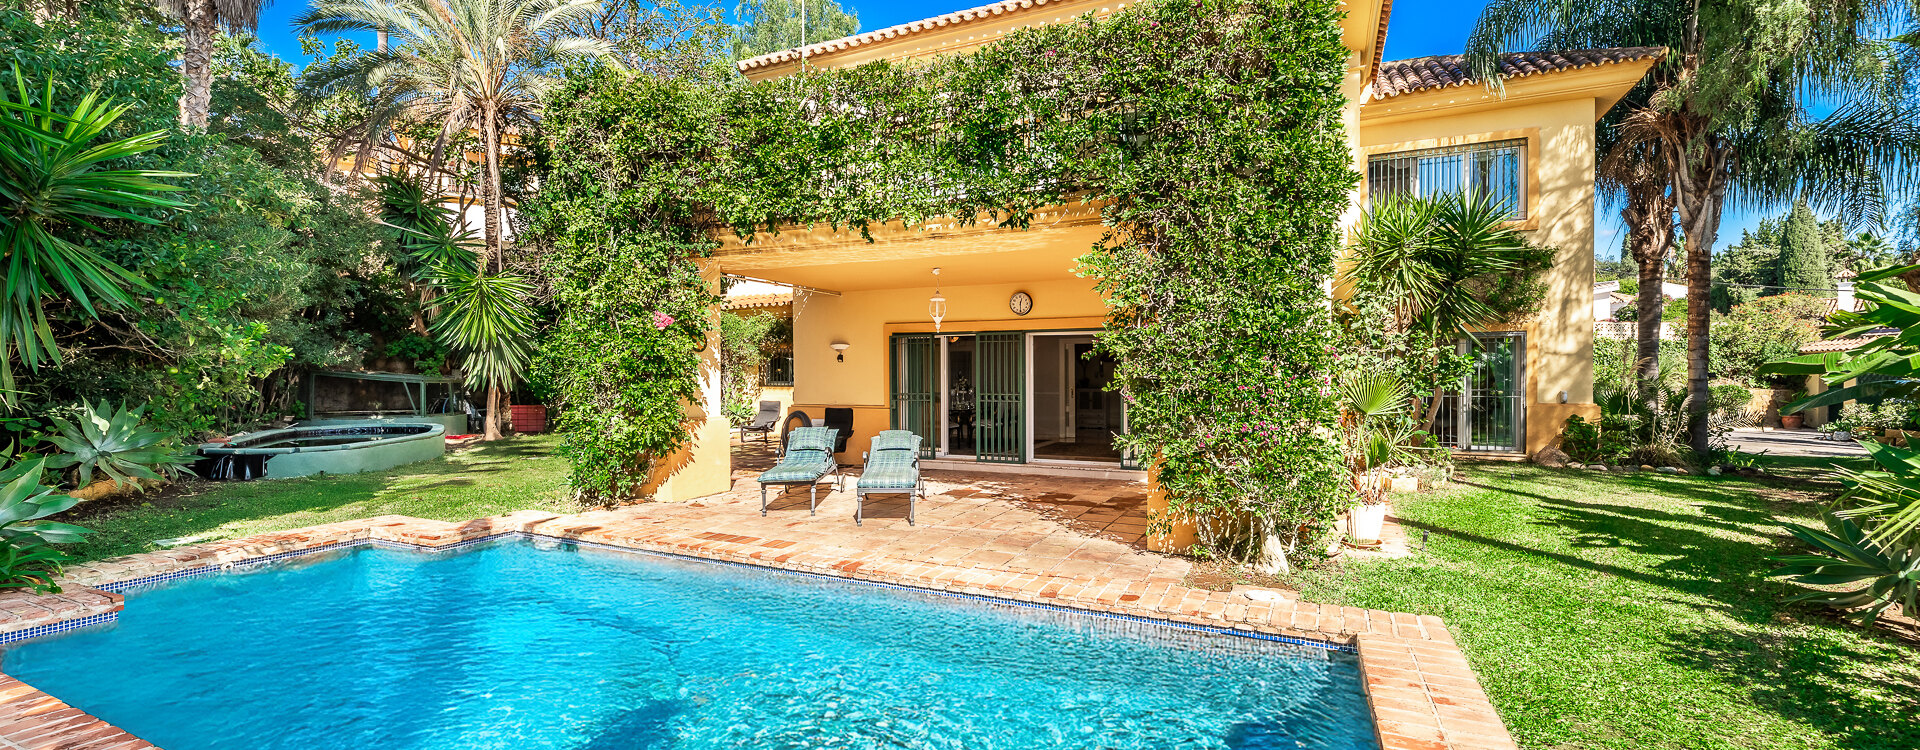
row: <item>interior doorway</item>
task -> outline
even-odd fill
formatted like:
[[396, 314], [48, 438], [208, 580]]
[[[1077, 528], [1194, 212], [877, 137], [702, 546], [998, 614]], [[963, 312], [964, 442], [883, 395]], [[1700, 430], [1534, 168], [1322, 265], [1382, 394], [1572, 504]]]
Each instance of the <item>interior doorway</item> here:
[[1113, 358], [1095, 350], [1093, 335], [1085, 333], [1036, 333], [1031, 335], [1031, 455], [1036, 459], [1118, 463], [1123, 458], [1113, 436], [1124, 429], [1124, 408], [1120, 394], [1108, 389], [1117, 366]]

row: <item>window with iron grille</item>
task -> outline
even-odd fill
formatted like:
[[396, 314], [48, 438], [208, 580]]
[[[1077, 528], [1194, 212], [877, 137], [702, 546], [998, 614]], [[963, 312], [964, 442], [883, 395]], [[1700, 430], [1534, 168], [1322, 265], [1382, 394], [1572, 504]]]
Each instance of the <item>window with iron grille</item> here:
[[791, 345], [775, 345], [770, 347], [766, 360], [760, 369], [762, 386], [789, 387], [794, 385], [794, 369]]
[[1515, 219], [1526, 219], [1526, 139], [1515, 139], [1494, 142], [1375, 155], [1370, 158], [1368, 168], [1369, 199], [1390, 195], [1409, 194], [1424, 198], [1450, 192], [1479, 192], [1508, 207]]

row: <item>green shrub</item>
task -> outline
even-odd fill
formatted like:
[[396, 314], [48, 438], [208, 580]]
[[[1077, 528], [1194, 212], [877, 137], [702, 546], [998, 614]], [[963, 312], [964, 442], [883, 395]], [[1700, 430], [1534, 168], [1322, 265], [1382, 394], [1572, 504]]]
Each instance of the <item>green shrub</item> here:
[[1709, 335], [1710, 367], [1717, 377], [1758, 386], [1795, 387], [1801, 384], [1798, 378], [1775, 376], [1757, 376], [1756, 371], [1761, 365], [1795, 356], [1800, 346], [1819, 339], [1819, 328], [1832, 303], [1829, 299], [1794, 292], [1760, 298], [1735, 306], [1712, 326]]

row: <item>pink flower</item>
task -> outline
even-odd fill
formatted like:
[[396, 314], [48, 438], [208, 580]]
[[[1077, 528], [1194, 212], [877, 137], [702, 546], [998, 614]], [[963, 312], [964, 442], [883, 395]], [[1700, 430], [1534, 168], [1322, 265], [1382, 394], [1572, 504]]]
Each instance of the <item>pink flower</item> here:
[[673, 324], [675, 320], [672, 316], [660, 311], [653, 312], [653, 322], [657, 329], [663, 330]]

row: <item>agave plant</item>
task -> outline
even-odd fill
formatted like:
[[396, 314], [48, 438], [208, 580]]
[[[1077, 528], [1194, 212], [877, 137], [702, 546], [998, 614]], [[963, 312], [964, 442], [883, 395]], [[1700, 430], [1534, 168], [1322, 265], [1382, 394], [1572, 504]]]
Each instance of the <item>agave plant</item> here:
[[[0, 470], [0, 588], [30, 588], [39, 593], [58, 593], [60, 588], [54, 579], [67, 555], [46, 545], [79, 542], [90, 530], [75, 525], [40, 520], [69, 509], [79, 501], [75, 498], [59, 493], [40, 482], [49, 463], [43, 456], [16, 462]], [[0, 462], [9, 457], [0, 452]]]
[[138, 486], [132, 478], [157, 479], [175, 475], [184, 470], [192, 456], [162, 447], [171, 436], [164, 432], [148, 429], [144, 422], [144, 409], [111, 408], [103, 401], [96, 406], [82, 406], [82, 417], [77, 424], [62, 417], [51, 417], [57, 432], [47, 439], [64, 453], [48, 461], [48, 468], [63, 469], [76, 466], [77, 487], [92, 483], [96, 470], [123, 484]]
[[17, 545], [5, 540], [0, 540], [0, 589], [25, 588], [41, 594], [62, 592], [56, 580], [62, 566], [69, 558], [65, 553], [44, 545]]
[[[1920, 547], [1910, 536], [1906, 544], [1882, 542], [1869, 537], [1855, 521], [1831, 513], [1826, 518], [1827, 532], [1793, 524], [1786, 527], [1793, 535], [1824, 554], [1791, 555], [1770, 558], [1785, 565], [1770, 573], [1769, 577], [1785, 577], [1809, 590], [1789, 599], [1857, 610], [1850, 618], [1869, 627], [1884, 611], [1897, 603], [1909, 614], [1920, 612]], [[1868, 584], [1863, 588], [1842, 591], [1814, 588], [1858, 584]]]

